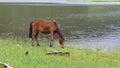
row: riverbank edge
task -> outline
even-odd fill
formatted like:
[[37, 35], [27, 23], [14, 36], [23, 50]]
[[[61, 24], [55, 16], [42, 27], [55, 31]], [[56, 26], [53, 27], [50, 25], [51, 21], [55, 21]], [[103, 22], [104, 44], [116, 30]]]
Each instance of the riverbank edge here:
[[[55, 42], [55, 46], [52, 48], [49, 47], [49, 45], [42, 43], [42, 45], [40, 47], [36, 46], [31, 46], [30, 42], [27, 40], [20, 39], [16, 38], [10, 38], [8, 39], [0, 39], [0, 50], [1, 54], [0, 58], [0, 62], [8, 63], [9, 64], [13, 67], [16, 68], [27, 68], [25, 67], [34, 68], [32, 67], [37, 68], [43, 67], [46, 68], [48, 67], [53, 68], [58, 67], [56, 68], [61, 68], [65, 67], [70, 68], [81, 68], [79, 67], [86, 68], [115, 68], [119, 68], [120, 66], [120, 54], [111, 53], [107, 52], [101, 52], [98, 50], [94, 51], [88, 48], [84, 49], [70, 47], [66, 46], [64, 49], [60, 48], [59, 44]], [[69, 55], [48, 55], [46, 54], [52, 50], [55, 50], [63, 52], [68, 52], [71, 54]], [[26, 52], [28, 52], [27, 56], [26, 53]]]

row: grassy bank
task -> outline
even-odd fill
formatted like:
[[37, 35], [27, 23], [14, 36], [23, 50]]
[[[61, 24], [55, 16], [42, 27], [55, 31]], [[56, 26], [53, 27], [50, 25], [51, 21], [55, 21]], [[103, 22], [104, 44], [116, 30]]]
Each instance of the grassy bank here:
[[[53, 43], [55, 44], [53, 48], [50, 48], [48, 44], [42, 43], [42, 45], [40, 47], [36, 46], [33, 47], [28, 41], [29, 40], [24, 40], [24, 41], [21, 39], [8, 38], [10, 39], [0, 39], [0, 62], [3, 62], [8, 64], [14, 67], [15, 68], [120, 68], [120, 54], [107, 53], [109, 52], [102, 53], [98, 51], [93, 51], [89, 49], [82, 49], [78, 48], [66, 47], [64, 49], [60, 48], [58, 43]], [[66, 52], [70, 52], [70, 56], [66, 55], [46, 55], [47, 53], [48, 52], [52, 50], [54, 50]], [[25, 55], [26, 50], [27, 51], [30, 53], [27, 55]]]

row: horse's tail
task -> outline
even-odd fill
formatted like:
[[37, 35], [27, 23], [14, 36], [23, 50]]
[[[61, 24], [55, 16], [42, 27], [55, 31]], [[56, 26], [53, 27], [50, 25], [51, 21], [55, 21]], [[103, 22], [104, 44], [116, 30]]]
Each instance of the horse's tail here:
[[29, 38], [32, 38], [32, 22], [30, 23], [29, 32]]

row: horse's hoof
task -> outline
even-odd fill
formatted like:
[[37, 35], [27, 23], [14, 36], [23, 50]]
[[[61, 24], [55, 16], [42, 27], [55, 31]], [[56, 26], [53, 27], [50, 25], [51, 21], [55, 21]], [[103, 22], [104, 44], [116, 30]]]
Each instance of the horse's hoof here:
[[33, 44], [32, 46], [34, 46]]
[[37, 44], [37, 46], [40, 46], [40, 44]]
[[65, 47], [60, 47], [63, 48]]
[[33, 42], [32, 45], [33, 46], [34, 46]]
[[50, 47], [53, 47], [53, 45], [50, 45]]

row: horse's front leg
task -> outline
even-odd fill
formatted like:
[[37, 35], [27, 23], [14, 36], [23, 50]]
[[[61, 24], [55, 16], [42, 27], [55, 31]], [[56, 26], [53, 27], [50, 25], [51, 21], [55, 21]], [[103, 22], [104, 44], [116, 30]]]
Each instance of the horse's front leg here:
[[37, 36], [38, 36], [39, 31], [38, 31], [35, 36], [35, 40], [36, 40], [38, 46], [40, 46], [38, 40]]
[[50, 47], [54, 46], [53, 45], [54, 33], [55, 32], [51, 32], [50, 34], [51, 36], [50, 43]]

